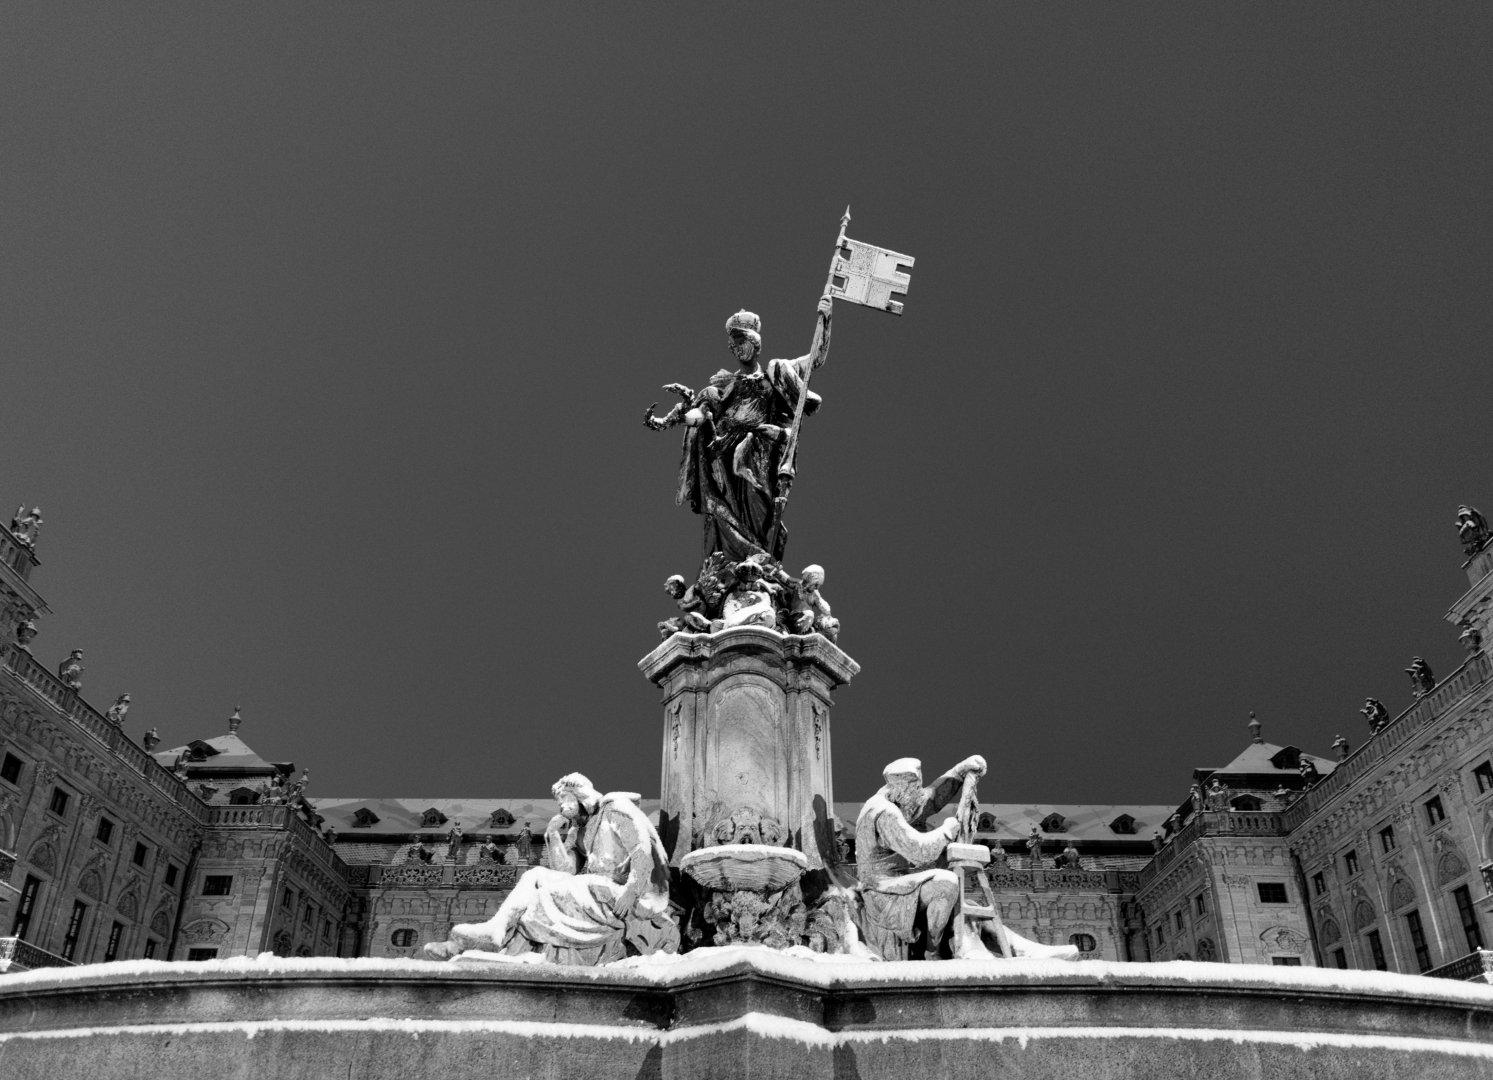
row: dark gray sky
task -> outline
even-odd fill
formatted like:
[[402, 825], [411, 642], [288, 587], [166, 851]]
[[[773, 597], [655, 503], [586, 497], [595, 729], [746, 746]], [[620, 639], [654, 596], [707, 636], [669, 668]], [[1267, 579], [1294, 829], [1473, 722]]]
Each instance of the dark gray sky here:
[[974, 750], [993, 759], [993, 801], [1160, 801], [1184, 795], [1190, 768], [1231, 758], [1255, 709], [1269, 738], [1325, 754], [1338, 731], [1360, 742], [1364, 695], [1407, 706], [1412, 653], [1444, 672], [1461, 661], [1444, 609], [1465, 588], [1452, 520], [1459, 501], [1493, 508], [1490, 26], [1488, 5], [590, 5], [444, 4], [62, 5], [10, 6], [0, 46], [0, 498], [44, 509], [38, 585], [54, 608], [32, 650], [51, 666], [74, 646], [86, 650], [85, 695], [100, 708], [128, 689], [133, 731], [156, 725], [168, 745], [218, 733], [236, 703], [252, 746], [312, 769], [311, 795], [540, 794], [561, 771], [586, 769], [602, 787], [658, 790], [658, 695], [634, 668], [670, 609], [660, 582], [698, 565], [699, 520], [672, 504], [679, 441], [639, 422], [663, 382], [699, 383], [728, 361], [722, 322], [742, 305], [760, 313], [769, 355], [803, 353], [842, 207], [853, 204], [851, 236], [917, 257], [905, 318], [839, 305], [830, 362], [814, 379], [827, 406], [805, 426], [787, 562], [824, 564], [845, 648], [864, 668], [835, 707], [837, 798], [862, 797], [887, 759], [912, 752], [938, 770]]

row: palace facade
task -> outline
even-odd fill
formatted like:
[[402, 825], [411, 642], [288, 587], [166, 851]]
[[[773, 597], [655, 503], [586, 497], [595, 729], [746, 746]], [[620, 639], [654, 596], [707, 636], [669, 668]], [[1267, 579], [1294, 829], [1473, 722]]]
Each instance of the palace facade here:
[[[30, 581], [38, 563], [32, 535], [0, 531], [0, 970], [139, 958], [187, 960], [256, 954], [410, 956], [458, 923], [485, 919], [535, 857], [554, 804], [547, 798], [413, 800], [383, 797], [307, 798], [292, 761], [264, 759], [243, 740], [237, 711], [217, 731], [182, 746], [160, 749], [153, 733], [131, 739], [118, 706], [102, 713], [85, 701], [65, 666], [55, 675], [29, 651], [46, 606]], [[993, 851], [989, 879], [1007, 925], [1040, 943], [1075, 943], [1086, 958], [1316, 965], [1481, 978], [1493, 921], [1493, 662], [1493, 550], [1484, 545], [1467, 560], [1469, 588], [1446, 615], [1464, 630], [1467, 660], [1354, 749], [1340, 743], [1331, 759], [1263, 740], [1259, 724], [1232, 762], [1193, 770], [1190, 794], [1177, 805], [993, 805], [980, 815], [978, 839]], [[830, 871], [851, 882], [856, 803], [837, 803], [840, 865]]]

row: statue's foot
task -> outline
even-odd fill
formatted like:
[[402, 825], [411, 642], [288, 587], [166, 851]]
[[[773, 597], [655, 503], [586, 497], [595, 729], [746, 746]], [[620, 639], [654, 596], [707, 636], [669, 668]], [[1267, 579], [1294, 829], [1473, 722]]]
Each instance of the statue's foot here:
[[448, 940], [440, 942], [433, 942], [425, 944], [422, 949], [423, 959], [442, 961], [449, 960], [459, 952]]

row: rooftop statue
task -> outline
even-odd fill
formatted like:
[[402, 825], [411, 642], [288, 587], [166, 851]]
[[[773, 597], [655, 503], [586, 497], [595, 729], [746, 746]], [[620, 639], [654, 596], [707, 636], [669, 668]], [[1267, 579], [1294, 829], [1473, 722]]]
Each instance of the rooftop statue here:
[[1435, 688], [1436, 679], [1428, 663], [1421, 656], [1414, 656], [1411, 665], [1404, 670], [1412, 679], [1414, 697], [1419, 698], [1429, 693]]
[[1478, 552], [1493, 536], [1487, 521], [1479, 511], [1467, 505], [1461, 505], [1458, 510], [1455, 524], [1463, 546], [1464, 554], [1470, 557]]
[[1364, 706], [1359, 710], [1365, 717], [1368, 723], [1371, 736], [1379, 731], [1389, 720], [1389, 715], [1384, 705], [1376, 698], [1366, 698]]
[[106, 719], [116, 726], [122, 727], [130, 707], [131, 697], [127, 692], [118, 696], [115, 703], [109, 708], [106, 714]]
[[33, 507], [28, 515], [23, 504], [17, 511], [10, 524], [9, 530], [12, 536], [19, 542], [28, 547], [34, 547], [40, 528], [44, 523], [41, 517], [39, 508]]
[[545, 836], [544, 864], [526, 870], [493, 917], [485, 923], [455, 925], [447, 942], [426, 945], [427, 959], [447, 959], [468, 950], [519, 953], [541, 950], [547, 960], [572, 965], [595, 965], [631, 955], [678, 951], [679, 931], [669, 912], [669, 876], [667, 857], [656, 831], [631, 793], [600, 793], [583, 774], [570, 773], [552, 786], [561, 811], [550, 820]]
[[82, 687], [82, 677], [84, 669], [82, 664], [83, 654], [82, 650], [72, 650], [69, 656], [60, 663], [58, 671], [59, 679], [67, 686], [75, 691], [80, 691]]

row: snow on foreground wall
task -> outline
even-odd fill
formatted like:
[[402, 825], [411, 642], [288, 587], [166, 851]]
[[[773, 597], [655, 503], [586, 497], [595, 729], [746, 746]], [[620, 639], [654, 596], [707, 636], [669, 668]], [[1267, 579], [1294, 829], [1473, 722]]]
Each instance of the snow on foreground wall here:
[[247, 957], [198, 961], [130, 960], [0, 975], [0, 996], [87, 984], [116, 985], [226, 980], [346, 978], [355, 981], [386, 979], [577, 983], [668, 988], [728, 973], [759, 973], [822, 989], [884, 985], [1089, 986], [1188, 986], [1289, 992], [1362, 994], [1485, 1006], [1493, 1005], [1493, 986], [1374, 971], [1189, 962], [1136, 963], [1099, 961], [983, 960], [928, 962], [868, 962], [810, 953], [788, 954], [761, 947], [702, 948], [687, 954], [633, 958], [593, 969], [483, 958], [446, 962], [403, 959]]

